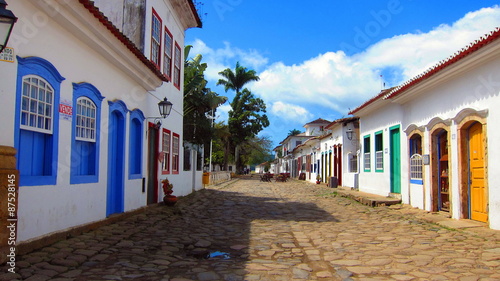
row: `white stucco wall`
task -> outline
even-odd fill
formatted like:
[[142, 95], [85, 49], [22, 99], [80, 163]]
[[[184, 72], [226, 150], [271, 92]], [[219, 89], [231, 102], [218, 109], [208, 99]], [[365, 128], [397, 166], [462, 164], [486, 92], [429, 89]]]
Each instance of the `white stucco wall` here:
[[[130, 72], [115, 65], [117, 60], [137, 60], [130, 52], [130, 58], [109, 57], [105, 56], [87, 41], [82, 41], [78, 34], [53, 20], [53, 15], [49, 15], [27, 1], [14, 1], [8, 6], [19, 18], [8, 46], [15, 48], [15, 55], [22, 57], [36, 56], [49, 61], [65, 79], [61, 84], [60, 99], [73, 102], [73, 83], [87, 82], [96, 87], [105, 98], [101, 104], [101, 126], [99, 160], [99, 179], [97, 183], [85, 184], [70, 184], [71, 146], [71, 137], [72, 125], [71, 120], [59, 119], [59, 137], [57, 167], [57, 184], [49, 186], [23, 186], [19, 187], [18, 224], [18, 242], [38, 237], [52, 232], [106, 218], [106, 210], [108, 166], [108, 138], [107, 134], [109, 114], [108, 101], [121, 100], [126, 104], [128, 110], [140, 109], [146, 117], [159, 116], [157, 103], [166, 96], [173, 104], [172, 114], [162, 121], [164, 127], [180, 135], [179, 152], [179, 174], [168, 176], [174, 186], [174, 195], [183, 196], [202, 188], [202, 171], [183, 171], [182, 127], [183, 81], [180, 90], [174, 87], [172, 83], [165, 83], [158, 90], [149, 91], [131, 79]], [[0, 144], [14, 147], [14, 113], [12, 109], [16, 107], [17, 62], [0, 62], [0, 93], [2, 94], [0, 131], [9, 133], [0, 134]], [[130, 112], [125, 118], [126, 126], [124, 176], [124, 212], [144, 206], [147, 201], [147, 192], [142, 192], [142, 179], [128, 180]], [[168, 27], [183, 52], [184, 38], [184, 31], [177, 25], [178, 21], [167, 9], [163, 1], [153, 1], [165, 15], [163, 24], [173, 24]], [[142, 171], [143, 177], [147, 177], [147, 122], [153, 120], [147, 119], [144, 123]], [[163, 193], [158, 185], [158, 200], [162, 201]], [[146, 71], [143, 75], [145, 80], [154, 74]], [[82, 14], [93, 20], [92, 16], [82, 9]], [[158, 149], [161, 150], [161, 136]], [[160, 170], [158, 179], [162, 179]], [[93, 44], [101, 39], [96, 38]]]
[[[400, 125], [404, 114], [400, 105], [388, 104], [383, 108], [365, 115], [362, 115], [360, 119], [360, 163], [359, 190], [365, 192], [384, 196], [388, 196], [391, 192], [390, 185], [390, 162], [391, 158], [390, 151], [390, 135], [389, 128]], [[406, 154], [407, 149], [406, 138], [401, 125], [400, 127], [401, 161], [401, 194], [403, 201], [407, 201], [408, 195], [407, 181], [408, 183], [407, 166], [408, 158]], [[382, 131], [383, 139], [383, 171], [380, 172], [375, 170], [375, 133]], [[370, 172], [365, 172], [364, 167], [364, 136], [370, 135], [371, 151], [371, 167]]]
[[[487, 154], [489, 210], [489, 223], [491, 228], [500, 230], [500, 179], [496, 172], [499, 165], [497, 160], [500, 155], [500, 150], [497, 146], [493, 145], [494, 141], [500, 137], [495, 120], [499, 120], [500, 116], [496, 109], [500, 106], [500, 58], [497, 51], [495, 55], [460, 74], [426, 89], [426, 91], [419, 92], [417, 97], [403, 104], [404, 112], [404, 128], [412, 125], [425, 127], [423, 142], [423, 154], [430, 154], [430, 133], [432, 120], [437, 117], [450, 123], [449, 131], [450, 135], [450, 143], [451, 171], [450, 187], [452, 208], [451, 213], [453, 218], [460, 218], [460, 200], [459, 191], [460, 187], [459, 172], [459, 152], [457, 115], [466, 108], [471, 112], [487, 112], [487, 128], [486, 132], [487, 146]], [[424, 187], [425, 193], [422, 199], [417, 199], [418, 195], [412, 196], [412, 205], [431, 210], [431, 180], [429, 176], [432, 168], [428, 164], [424, 169]]]

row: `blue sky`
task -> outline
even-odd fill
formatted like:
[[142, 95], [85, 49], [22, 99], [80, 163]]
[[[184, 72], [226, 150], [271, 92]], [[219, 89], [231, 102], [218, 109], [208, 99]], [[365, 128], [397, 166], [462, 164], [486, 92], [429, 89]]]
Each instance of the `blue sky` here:
[[[203, 29], [191, 29], [186, 32], [186, 44], [194, 46], [191, 55], [202, 54], [204, 62], [208, 63], [206, 77], [212, 90], [233, 100], [234, 92], [225, 93], [223, 88], [214, 85], [220, 77], [216, 74], [227, 67], [234, 69], [237, 61], [247, 68], [256, 70], [262, 80], [247, 85], [254, 95], [263, 99], [267, 106], [267, 114], [272, 124], [260, 134], [270, 136], [276, 146], [293, 129], [303, 130], [303, 125], [318, 118], [323, 118], [332, 121], [346, 116], [349, 111], [380, 92], [383, 83], [388, 87], [395, 86], [415, 76], [500, 25], [500, 8], [497, 1], [482, 0], [478, 1], [465, 0], [449, 1], [407, 0], [372, 1], [364, 0], [338, 1], [332, 0], [307, 2], [305, 7], [304, 1], [214, 0], [205, 2], [202, 8]], [[226, 120], [231, 106], [227, 103], [218, 109], [219, 121]]]

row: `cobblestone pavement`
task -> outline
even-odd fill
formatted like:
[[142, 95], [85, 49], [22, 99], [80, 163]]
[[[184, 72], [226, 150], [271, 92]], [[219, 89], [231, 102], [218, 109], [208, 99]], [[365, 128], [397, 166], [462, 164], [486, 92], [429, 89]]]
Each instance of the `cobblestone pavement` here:
[[469, 232], [445, 228], [419, 220], [404, 210], [416, 212], [408, 207], [369, 207], [335, 195], [334, 189], [292, 180], [286, 183], [269, 183], [247, 178], [234, 181], [225, 185], [208, 188], [181, 199], [175, 207], [159, 206], [148, 208], [145, 212], [85, 234], [65, 240], [18, 258], [16, 274], [5, 274], [7, 267], [1, 267], [0, 280], [60, 281], [99, 280], [341, 280], [500, 280], [500, 232], [488, 230]]

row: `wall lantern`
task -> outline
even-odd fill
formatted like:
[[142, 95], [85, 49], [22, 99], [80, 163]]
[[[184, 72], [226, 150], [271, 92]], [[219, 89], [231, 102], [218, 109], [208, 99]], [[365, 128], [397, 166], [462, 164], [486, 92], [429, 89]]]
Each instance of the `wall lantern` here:
[[4, 0], [0, 0], [0, 53], [2, 52], [7, 45], [12, 29], [18, 18], [14, 15], [12, 11], [6, 9], [7, 4]]
[[347, 132], [346, 130], [346, 135], [348, 140], [353, 140], [355, 132], [351, 129], [350, 128]]
[[170, 115], [171, 110], [173, 105], [170, 101], [169, 102], [165, 96], [164, 100], [160, 101], [158, 104], [160, 115], [164, 118], [165, 118]]

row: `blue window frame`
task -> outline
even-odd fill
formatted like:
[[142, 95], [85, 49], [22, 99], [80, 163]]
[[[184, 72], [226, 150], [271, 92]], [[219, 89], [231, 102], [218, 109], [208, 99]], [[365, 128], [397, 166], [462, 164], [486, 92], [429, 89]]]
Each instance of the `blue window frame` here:
[[73, 103], [72, 134], [71, 169], [70, 184], [74, 184], [93, 183], [98, 182], [99, 172], [100, 131], [101, 107], [102, 100], [104, 99], [99, 90], [89, 83], [81, 83], [79, 84], [73, 83]]
[[130, 132], [129, 139], [130, 137], [129, 146], [129, 179], [138, 179], [142, 178], [142, 174], [143, 142], [143, 125], [145, 117], [141, 110], [136, 109], [130, 112]]
[[65, 79], [51, 63], [44, 59], [37, 57], [31, 57], [25, 58], [17, 57], [18, 67], [16, 93], [15, 126], [14, 140], [18, 155], [17, 168], [20, 172], [20, 186], [55, 185], [57, 180], [59, 117], [58, 111], [60, 96], [60, 85]]

